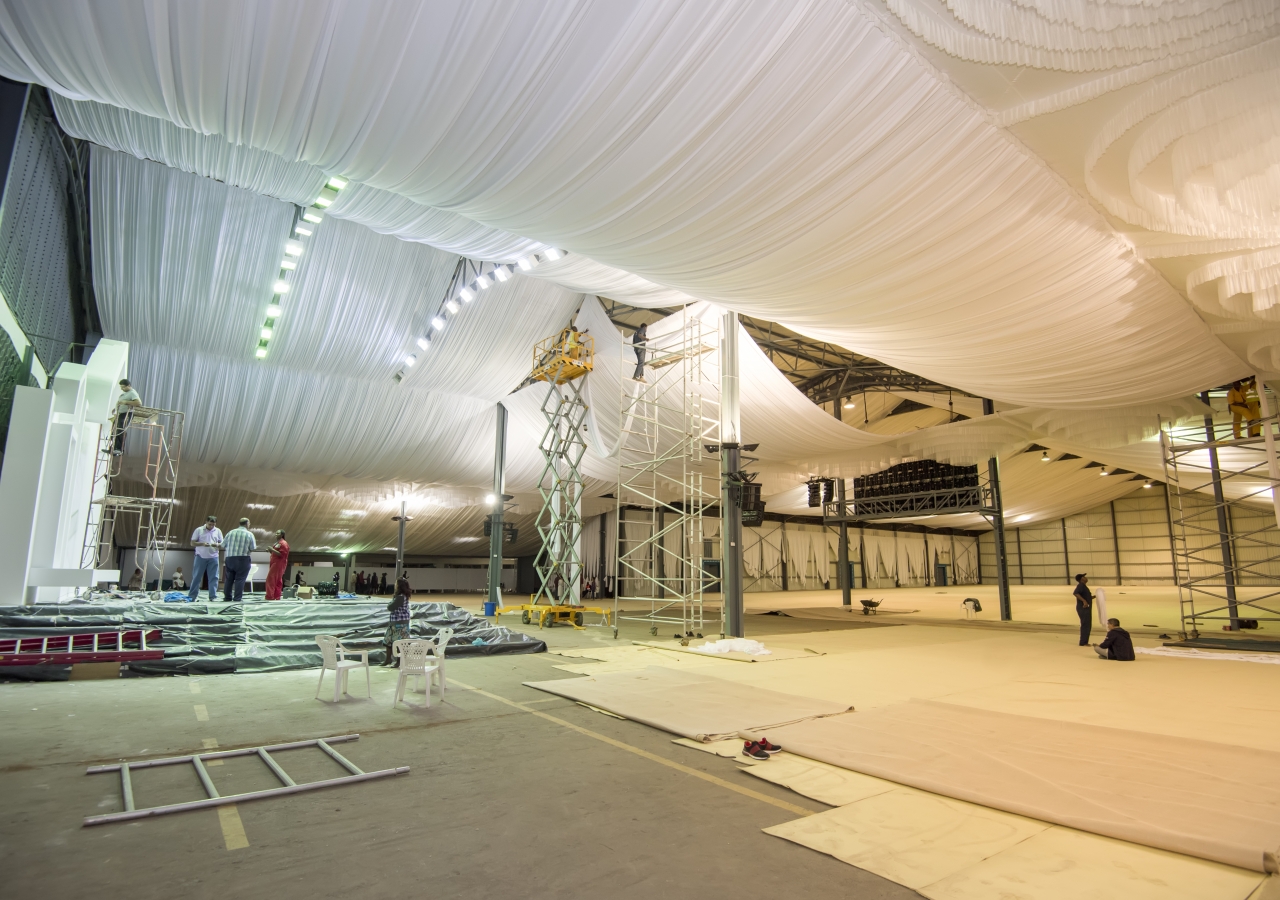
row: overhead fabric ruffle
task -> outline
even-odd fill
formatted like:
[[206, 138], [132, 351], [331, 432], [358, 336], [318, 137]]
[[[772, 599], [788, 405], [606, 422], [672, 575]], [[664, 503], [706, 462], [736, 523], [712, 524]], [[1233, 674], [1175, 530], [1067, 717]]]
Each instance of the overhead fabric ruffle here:
[[289, 162], [274, 154], [248, 147], [235, 147], [218, 135], [205, 135], [176, 125], [169, 121], [94, 102], [70, 100], [55, 93], [52, 97], [55, 113], [63, 130], [75, 137], [122, 152], [298, 205], [308, 205], [318, 196], [328, 177], [320, 170], [303, 163]]
[[[526, 4], [356, 5], [318, 0], [304, 9], [281, 4], [90, 2], [31, 4], [10, 0], [0, 6], [0, 72], [71, 97], [116, 105], [277, 155], [577, 254], [664, 287], [737, 309], [970, 392], [1022, 405], [1079, 408], [1158, 401], [1229, 381], [1245, 368], [1161, 277], [1149, 269], [1074, 191], [927, 65], [859, 1], [682, 4], [664, 0], [633, 8], [603, 2]], [[1219, 41], [1235, 26], [1198, 28], [1191, 41]]]

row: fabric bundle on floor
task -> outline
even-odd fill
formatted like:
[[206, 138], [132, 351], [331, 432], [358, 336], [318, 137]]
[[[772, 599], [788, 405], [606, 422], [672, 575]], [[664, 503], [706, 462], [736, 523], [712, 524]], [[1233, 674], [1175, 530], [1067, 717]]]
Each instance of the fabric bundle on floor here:
[[931, 701], [915, 700], [866, 712], [800, 722], [770, 737], [801, 756], [935, 793], [1110, 837], [1258, 871], [1276, 872], [1280, 833], [1280, 753], [1175, 737], [1002, 713]]
[[743, 685], [710, 676], [655, 666], [639, 671], [604, 673], [597, 676], [539, 682], [525, 682], [527, 686], [572, 699], [681, 736], [704, 742], [735, 736], [740, 731], [762, 730], [821, 716], [828, 716], [849, 711], [849, 706]]

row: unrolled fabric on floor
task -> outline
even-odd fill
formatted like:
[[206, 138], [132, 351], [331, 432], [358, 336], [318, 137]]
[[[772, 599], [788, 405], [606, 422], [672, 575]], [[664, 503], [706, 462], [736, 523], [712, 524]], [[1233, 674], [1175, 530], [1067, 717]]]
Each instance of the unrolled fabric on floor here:
[[1205, 741], [1008, 714], [937, 702], [915, 700], [861, 713], [807, 721], [780, 730], [772, 739], [799, 755], [939, 794], [1097, 834], [1258, 871], [1276, 872], [1280, 833], [1280, 753]]
[[848, 705], [812, 699], [745, 685], [693, 672], [653, 666], [640, 671], [614, 672], [589, 677], [538, 682], [525, 682], [527, 686], [569, 698], [681, 736], [705, 742], [736, 736], [741, 731], [758, 731], [821, 716], [829, 716], [848, 711]]

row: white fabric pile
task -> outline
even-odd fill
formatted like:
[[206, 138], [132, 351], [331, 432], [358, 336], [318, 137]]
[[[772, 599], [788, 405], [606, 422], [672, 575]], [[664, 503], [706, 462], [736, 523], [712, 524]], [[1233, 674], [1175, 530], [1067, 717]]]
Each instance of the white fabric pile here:
[[698, 652], [713, 654], [725, 654], [733, 652], [743, 653], [754, 656], [772, 655], [772, 651], [766, 648], [761, 642], [743, 638], [733, 638], [709, 642], [700, 646], [690, 648]]

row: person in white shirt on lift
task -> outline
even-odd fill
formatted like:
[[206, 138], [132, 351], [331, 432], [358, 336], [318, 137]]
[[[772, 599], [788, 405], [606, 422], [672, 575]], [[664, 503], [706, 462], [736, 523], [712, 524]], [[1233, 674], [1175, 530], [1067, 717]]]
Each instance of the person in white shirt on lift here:
[[219, 551], [225, 538], [216, 525], [216, 516], [209, 515], [204, 526], [197, 528], [190, 539], [195, 551], [194, 563], [188, 600], [193, 603], [198, 597], [202, 579], [207, 575], [209, 602], [216, 602], [219, 576]]

